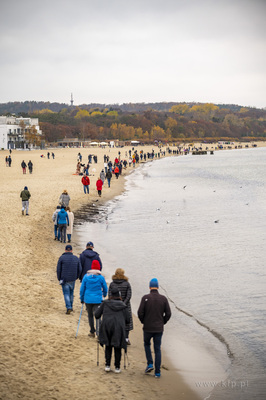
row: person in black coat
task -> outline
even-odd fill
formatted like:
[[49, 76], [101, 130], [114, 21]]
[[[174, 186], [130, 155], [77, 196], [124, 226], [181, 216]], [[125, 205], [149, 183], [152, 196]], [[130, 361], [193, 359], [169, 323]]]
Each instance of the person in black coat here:
[[86, 274], [88, 270], [91, 270], [91, 268], [93, 260], [97, 260], [100, 264], [100, 270], [102, 270], [102, 262], [99, 255], [95, 250], [94, 252], [94, 245], [91, 241], [87, 243], [86, 248], [80, 255], [80, 261], [82, 269], [81, 275], [80, 277], [80, 282]]
[[111, 370], [110, 366], [111, 364], [112, 348], [114, 348], [115, 362], [115, 373], [120, 373], [121, 351], [122, 347], [126, 350], [127, 345], [125, 329], [130, 320], [126, 305], [122, 302], [120, 293], [116, 286], [111, 290], [109, 299], [101, 303], [101, 304], [95, 312], [95, 318], [99, 319], [102, 315], [103, 316], [99, 334], [99, 341], [101, 346], [105, 345], [105, 356], [106, 362], [105, 371], [108, 372]]
[[80, 263], [79, 258], [72, 253], [72, 246], [68, 244], [65, 248], [65, 251], [60, 257], [57, 264], [57, 277], [62, 288], [63, 293], [66, 307], [67, 309], [66, 314], [70, 314], [73, 310], [73, 303], [74, 295], [75, 281], [80, 277], [81, 271], [81, 267]]
[[114, 275], [112, 277], [112, 281], [109, 287], [109, 296], [111, 292], [111, 290], [115, 287], [117, 287], [120, 292], [122, 300], [126, 305], [129, 313], [130, 318], [130, 322], [126, 326], [126, 340], [128, 345], [130, 345], [131, 344], [129, 340], [129, 331], [134, 329], [133, 328], [133, 321], [130, 300], [132, 296], [132, 291], [130, 283], [129, 284], [128, 279], [125, 275], [125, 271], [121, 268], [117, 268]]

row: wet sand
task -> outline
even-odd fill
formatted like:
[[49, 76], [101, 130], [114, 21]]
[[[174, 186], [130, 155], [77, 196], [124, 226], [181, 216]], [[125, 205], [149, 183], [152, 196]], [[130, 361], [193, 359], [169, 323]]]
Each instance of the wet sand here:
[[[120, 149], [122, 157], [129, 148], [117, 149], [95, 149], [54, 149], [55, 159], [46, 159], [47, 151], [12, 151], [12, 168], [5, 167], [6, 150], [0, 152], [0, 196], [3, 207], [1, 215], [1, 243], [2, 247], [1, 268], [1, 331], [1, 354], [0, 399], [86, 399], [94, 397], [100, 399], [114, 398], [119, 399], [198, 399], [197, 395], [192, 391], [173, 367], [167, 358], [163, 356], [162, 378], [156, 381], [153, 376], [145, 376], [143, 372], [146, 365], [142, 339], [142, 326], [135, 317], [134, 331], [130, 335], [132, 344], [128, 349], [128, 359], [124, 370], [124, 359], [122, 358], [122, 374], [104, 373], [104, 353], [102, 348], [99, 349], [99, 366], [97, 366], [97, 344], [95, 339], [88, 337], [88, 322], [84, 311], [77, 339], [75, 337], [81, 306], [79, 300], [79, 281], [77, 281], [75, 290], [74, 313], [66, 316], [63, 295], [56, 276], [56, 266], [58, 258], [64, 251], [64, 244], [54, 241], [52, 215], [58, 203], [59, 196], [65, 188], [71, 196], [70, 206], [74, 214], [84, 205], [98, 200], [97, 204], [102, 204], [122, 192], [124, 187], [124, 178], [112, 179], [110, 190], [105, 183], [101, 200], [97, 195], [95, 183], [103, 166], [103, 155], [107, 154], [113, 160]], [[95, 176], [91, 176], [90, 195], [84, 194], [80, 176], [75, 175], [78, 151], [82, 153], [84, 163], [89, 153], [98, 155], [98, 164], [92, 164], [89, 174], [93, 174], [92, 168], [96, 168]], [[20, 192], [27, 185], [31, 193], [29, 216], [22, 216]], [[22, 175], [21, 161], [33, 161], [33, 174]], [[80, 250], [73, 234], [73, 252], [77, 255]], [[153, 147], [146, 147], [144, 151], [149, 151]], [[95, 243], [95, 251], [100, 251]]]

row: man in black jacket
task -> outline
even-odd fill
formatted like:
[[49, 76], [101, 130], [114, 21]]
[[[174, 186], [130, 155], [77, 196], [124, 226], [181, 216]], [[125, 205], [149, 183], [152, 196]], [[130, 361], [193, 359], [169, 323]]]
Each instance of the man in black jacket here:
[[164, 296], [159, 294], [158, 289], [159, 286], [157, 278], [153, 278], [149, 285], [151, 293], [143, 296], [138, 310], [138, 317], [143, 325], [144, 341], [144, 345], [147, 362], [147, 366], [144, 373], [149, 373], [154, 369], [152, 356], [150, 347], [152, 338], [153, 338], [155, 357], [155, 377], [160, 379], [161, 373], [161, 343], [164, 327], [164, 326], [171, 317], [171, 310], [167, 298]]
[[102, 270], [102, 263], [99, 255], [96, 251], [92, 250], [94, 249], [94, 245], [91, 241], [87, 243], [86, 248], [80, 255], [80, 262], [82, 270], [80, 278], [81, 281], [86, 274], [88, 270], [91, 270], [92, 261], [95, 260], [97, 260], [100, 264], [100, 270]]
[[79, 258], [72, 253], [72, 245], [68, 245], [65, 247], [65, 251], [60, 257], [57, 264], [57, 277], [62, 288], [63, 293], [66, 307], [67, 309], [66, 314], [70, 314], [73, 310], [73, 301], [74, 295], [75, 281], [80, 277], [81, 271], [81, 267], [80, 263]]

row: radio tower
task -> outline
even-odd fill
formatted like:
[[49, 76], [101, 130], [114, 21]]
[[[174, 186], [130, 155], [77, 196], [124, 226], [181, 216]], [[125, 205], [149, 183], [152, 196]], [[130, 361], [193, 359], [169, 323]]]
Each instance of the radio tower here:
[[70, 102], [71, 104], [71, 108], [73, 105], [73, 93], [71, 93], [71, 98]]

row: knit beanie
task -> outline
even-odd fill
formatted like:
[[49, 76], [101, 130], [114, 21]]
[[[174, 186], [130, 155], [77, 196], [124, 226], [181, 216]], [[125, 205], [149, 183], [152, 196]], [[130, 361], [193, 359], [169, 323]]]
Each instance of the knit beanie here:
[[98, 260], [93, 260], [92, 262], [91, 269], [94, 270], [99, 270], [100, 272], [101, 266], [100, 268], [100, 264]]
[[151, 280], [149, 284], [149, 287], [152, 288], [158, 288], [159, 286], [158, 280], [155, 278], [151, 279]]

